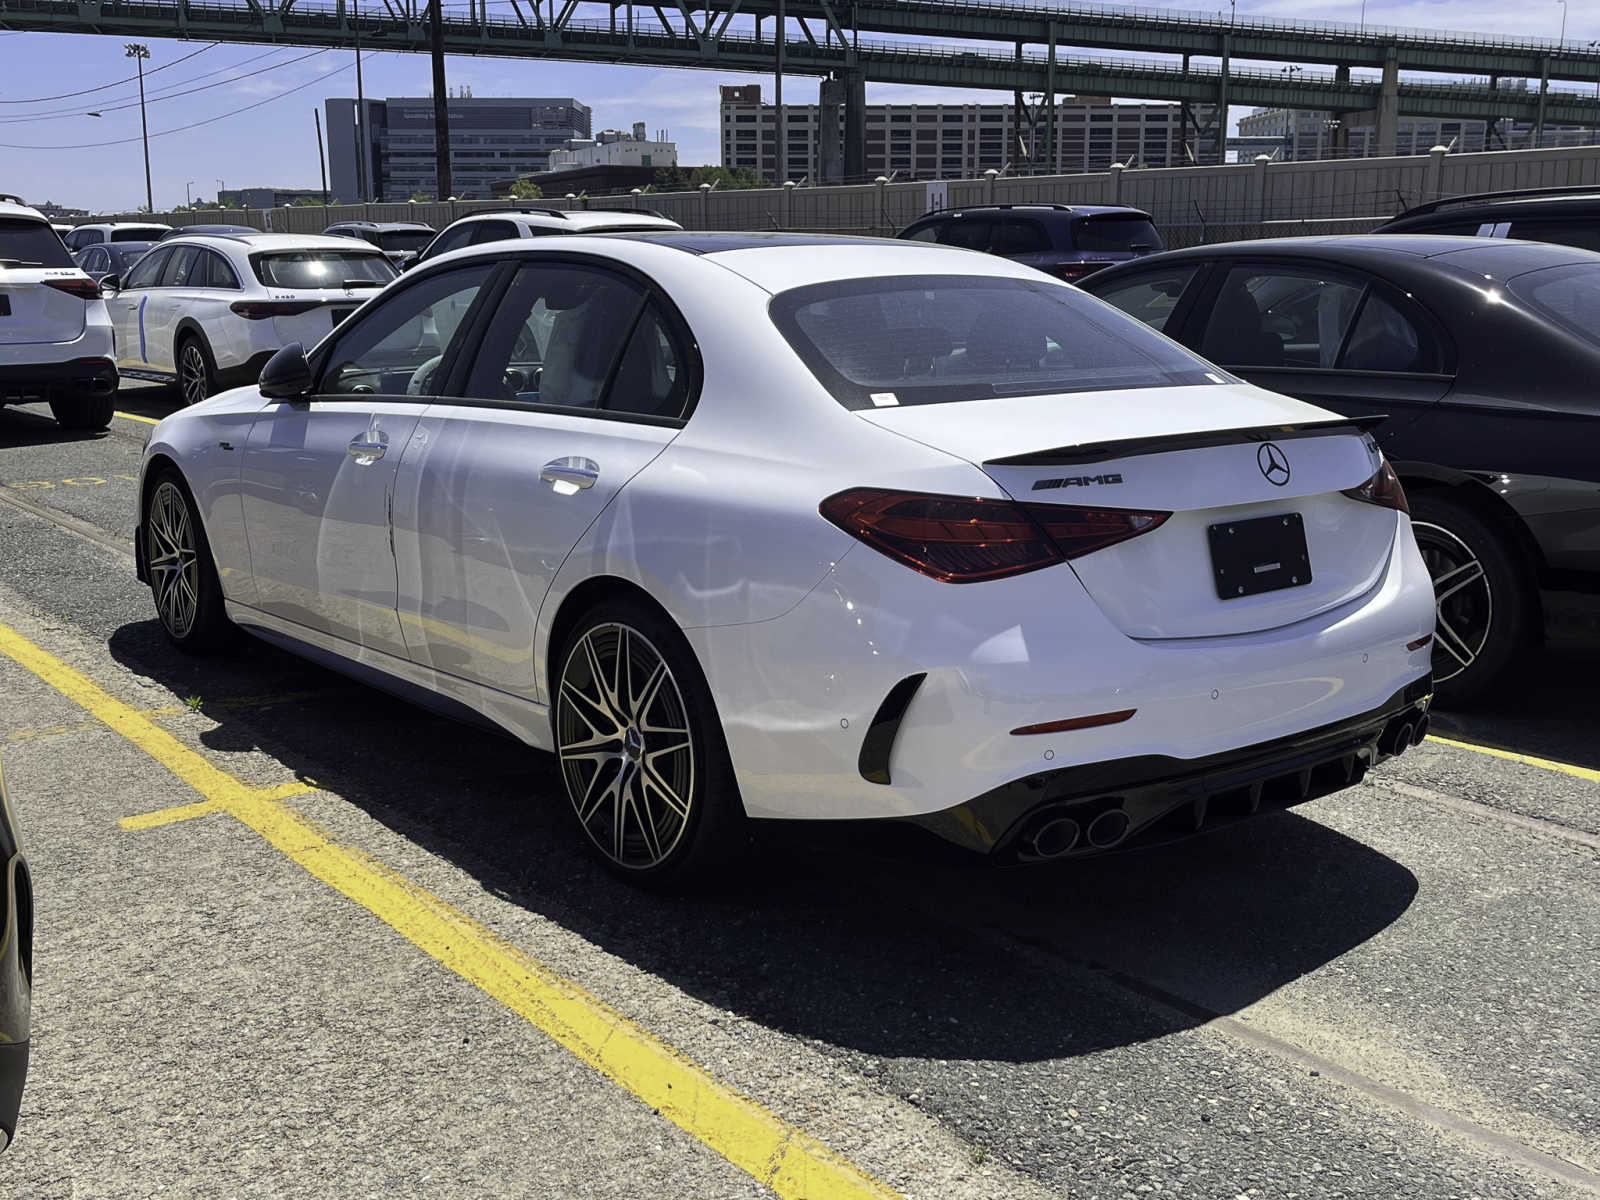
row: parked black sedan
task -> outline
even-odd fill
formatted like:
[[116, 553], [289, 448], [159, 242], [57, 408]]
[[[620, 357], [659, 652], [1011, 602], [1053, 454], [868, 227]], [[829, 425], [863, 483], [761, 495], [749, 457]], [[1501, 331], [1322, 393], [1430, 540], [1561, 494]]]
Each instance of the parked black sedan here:
[[16, 822], [0, 776], [0, 1151], [13, 1140], [28, 1067], [32, 969], [33, 901], [30, 877], [19, 843]]
[[1434, 662], [1440, 700], [1461, 702], [1486, 693], [1522, 643], [1543, 633], [1538, 586], [1595, 586], [1600, 578], [1600, 254], [1565, 246], [1495, 239], [1397, 234], [1265, 240], [1190, 248], [1108, 269], [1080, 285], [1250, 382], [1352, 416], [1388, 414], [1375, 433], [1406, 487], [1414, 529], [1440, 598]]

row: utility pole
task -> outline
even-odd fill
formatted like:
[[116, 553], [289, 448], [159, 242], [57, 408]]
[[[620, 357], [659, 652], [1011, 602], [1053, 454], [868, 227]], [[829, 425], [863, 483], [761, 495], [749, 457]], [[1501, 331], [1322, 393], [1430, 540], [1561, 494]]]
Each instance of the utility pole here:
[[446, 82], [442, 22], [442, 0], [432, 0], [430, 8], [430, 26], [434, 108], [437, 200], [453, 199], [454, 192], [451, 174]]
[[788, 177], [785, 119], [785, 110], [783, 100], [783, 82], [785, 47], [786, 15], [784, 0], [777, 0], [775, 27], [776, 68], [775, 73], [775, 135], [777, 143], [775, 154], [775, 184], [782, 184]]
[[354, 36], [357, 94], [356, 114], [357, 128], [357, 202], [364, 203], [368, 200], [368, 171], [369, 165], [368, 134], [363, 89], [358, 0], [351, 0], [352, 22]]
[[326, 164], [322, 131], [320, 120], [320, 110], [314, 108], [313, 112], [316, 131], [321, 181], [322, 200], [325, 208], [329, 201]]
[[148, 144], [148, 137], [142, 67], [143, 61], [151, 56], [147, 45], [138, 43], [126, 43], [125, 48], [125, 56], [135, 59], [137, 65], [140, 100], [142, 133], [147, 191], [147, 200], [146, 211], [154, 213], [153, 195]]

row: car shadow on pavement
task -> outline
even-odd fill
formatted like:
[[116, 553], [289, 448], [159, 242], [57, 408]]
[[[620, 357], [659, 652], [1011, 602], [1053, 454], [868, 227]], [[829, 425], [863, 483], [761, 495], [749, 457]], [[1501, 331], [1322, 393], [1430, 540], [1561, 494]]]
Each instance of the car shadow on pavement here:
[[[1039, 1061], [1149, 1040], [1238, 1010], [1359, 946], [1402, 916], [1415, 896], [1418, 881], [1401, 864], [1293, 811], [1263, 816], [1206, 837], [1143, 851], [1021, 870], [972, 864], [842, 827], [759, 825], [755, 855], [715, 887], [695, 895], [647, 895], [611, 878], [585, 851], [568, 812], [553, 759], [491, 732], [464, 727], [251, 641], [226, 660], [187, 659], [166, 645], [152, 621], [121, 627], [110, 641], [116, 659], [182, 699], [202, 697], [203, 745], [217, 752], [262, 751], [472, 876], [488, 892], [552, 922], [724, 1012], [775, 1030], [861, 1055]], [[307, 699], [261, 705], [235, 699], [306, 694]]]
[[58, 444], [72, 442], [102, 440], [110, 435], [106, 430], [71, 430], [61, 427], [52, 417], [24, 409], [7, 406], [0, 408], [0, 449], [10, 449], [30, 446]]

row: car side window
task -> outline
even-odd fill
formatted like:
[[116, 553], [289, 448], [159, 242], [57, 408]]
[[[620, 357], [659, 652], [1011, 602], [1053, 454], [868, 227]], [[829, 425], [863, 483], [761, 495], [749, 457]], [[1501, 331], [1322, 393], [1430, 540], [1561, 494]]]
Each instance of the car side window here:
[[196, 286], [203, 284], [203, 279], [196, 277], [201, 275], [203, 268], [203, 254], [199, 248], [191, 246], [180, 246], [170, 255], [166, 268], [161, 277], [160, 284], [165, 287]]
[[1094, 289], [1094, 294], [1156, 330], [1163, 332], [1182, 294], [1199, 268], [1192, 266], [1176, 266], [1165, 270], [1148, 272], [1106, 290]]
[[605, 397], [604, 406], [609, 411], [655, 417], [679, 418], [684, 415], [689, 389], [688, 367], [670, 323], [657, 302], [652, 299], [638, 318]]
[[1369, 292], [1338, 362], [1340, 369], [1372, 372], [1441, 373], [1445, 368], [1442, 346], [1426, 323], [1403, 311], [1375, 289]]
[[1600, 252], [1600, 222], [1589, 220], [1548, 218], [1544, 219], [1519, 219], [1511, 221], [1508, 237], [1564, 245]]
[[326, 360], [319, 392], [328, 395], [430, 395], [441, 381], [439, 370], [465, 322], [465, 318], [497, 264], [482, 261], [436, 274], [414, 285], [402, 289], [346, 323]]
[[938, 221], [931, 221], [915, 229], [905, 236], [906, 240], [914, 240], [926, 242], [938, 242], [939, 234], [944, 222]]
[[464, 247], [469, 244], [473, 236], [474, 224], [455, 226], [440, 233], [426, 249], [423, 257], [430, 258]]
[[518, 237], [517, 227], [508, 221], [481, 221], [472, 228], [471, 244], [475, 245], [495, 241], [510, 239]]
[[83, 269], [90, 273], [106, 271], [105, 252], [98, 248], [92, 248], [84, 253], [82, 264]]
[[139, 289], [154, 287], [173, 252], [171, 247], [152, 251], [139, 260], [129, 271], [122, 285], [122, 290]]
[[1332, 369], [1364, 290], [1364, 285], [1311, 267], [1276, 267], [1242, 266], [1229, 269], [1214, 303], [1198, 350], [1203, 356], [1223, 366]]
[[468, 398], [579, 408], [599, 408], [624, 346], [645, 304], [645, 288], [627, 277], [594, 267], [562, 263], [531, 263], [523, 266], [502, 300], [478, 353], [465, 389]]
[[241, 286], [236, 273], [226, 259], [220, 254], [208, 250], [205, 255], [205, 273], [200, 285], [218, 289], [239, 290]]
[[1048, 252], [1052, 247], [1048, 234], [1039, 222], [1027, 218], [1006, 217], [999, 224], [993, 249], [995, 253], [1003, 255]]
[[949, 220], [941, 229], [938, 240], [942, 244], [977, 250], [988, 250], [991, 230], [993, 222], [988, 217], [963, 217]]

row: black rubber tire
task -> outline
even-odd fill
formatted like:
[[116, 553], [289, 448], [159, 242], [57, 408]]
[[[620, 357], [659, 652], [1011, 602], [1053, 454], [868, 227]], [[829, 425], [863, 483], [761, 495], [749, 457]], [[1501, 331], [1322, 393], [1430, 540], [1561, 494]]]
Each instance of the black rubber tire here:
[[[218, 393], [217, 372], [214, 357], [204, 339], [193, 333], [186, 333], [180, 337], [175, 347], [174, 362], [178, 378], [176, 385], [177, 397], [182, 404], [189, 406]], [[186, 390], [184, 356], [191, 348], [197, 352], [204, 371], [204, 396], [190, 396]]]
[[143, 555], [147, 564], [159, 555], [151, 526], [151, 509], [164, 484], [175, 487], [185, 507], [194, 542], [198, 597], [194, 619], [186, 631], [175, 631], [161, 613], [153, 571], [151, 585], [153, 597], [157, 602], [157, 616], [168, 639], [185, 653], [204, 655], [230, 648], [237, 642], [238, 630], [226, 616], [222, 590], [206, 534], [190, 489], [176, 468], [166, 467], [158, 470], [151, 482], [141, 509], [140, 537], [144, 540]]
[[[644, 635], [662, 656], [682, 697], [696, 766], [689, 815], [677, 844], [658, 863], [644, 868], [622, 864], [595, 841], [578, 817], [577, 802], [564, 782], [572, 818], [586, 846], [610, 873], [634, 886], [654, 890], [696, 890], [719, 881], [723, 870], [750, 846], [749, 829], [716, 707], [695, 655], [679, 629], [650, 605], [619, 598], [602, 601], [583, 615], [568, 631], [552, 660], [554, 689], [558, 696], [571, 652], [595, 627], [611, 624], [627, 626]], [[552, 703], [552, 724], [558, 741], [561, 734], [556, 705]]]
[[101, 431], [109, 428], [114, 415], [116, 396], [114, 392], [106, 396], [73, 394], [50, 398], [49, 404], [53, 417], [62, 428], [73, 430]]
[[[1441, 642], [1441, 631], [1436, 631], [1434, 657], [1436, 680], [1436, 706], [1461, 707], [1485, 696], [1533, 636], [1531, 625], [1536, 608], [1531, 601], [1532, 582], [1527, 564], [1500, 527], [1441, 489], [1423, 489], [1412, 494], [1409, 503], [1414, 526], [1435, 526], [1456, 537], [1481, 564], [1489, 595], [1488, 635], [1474, 660], [1451, 677], [1444, 677], [1460, 665]], [[1429, 531], [1415, 528], [1419, 544], [1428, 559]]]

